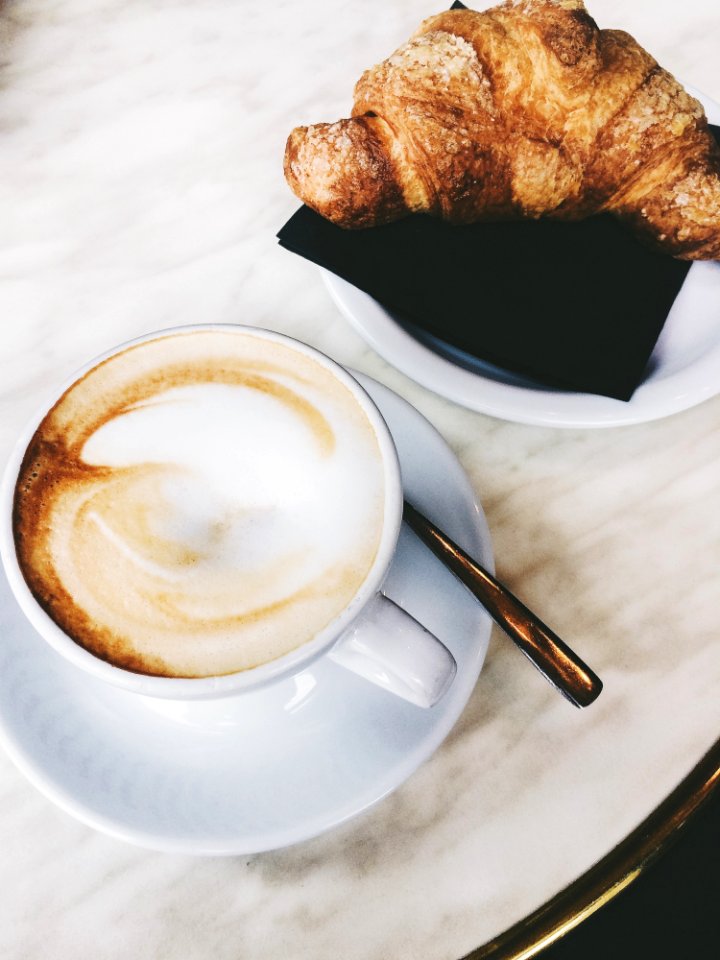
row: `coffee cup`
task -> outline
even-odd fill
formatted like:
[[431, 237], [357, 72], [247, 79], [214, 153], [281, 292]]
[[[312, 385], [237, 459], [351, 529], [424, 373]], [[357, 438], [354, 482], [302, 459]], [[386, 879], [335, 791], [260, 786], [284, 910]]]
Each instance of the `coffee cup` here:
[[208, 699], [241, 694], [298, 673], [323, 656], [418, 706], [431, 707], [449, 687], [457, 669], [452, 655], [436, 637], [381, 592], [397, 546], [404, 504], [400, 468], [392, 437], [376, 405], [350, 373], [314, 348], [275, 332], [241, 325], [200, 325], [160, 331], [115, 347], [79, 370], [26, 427], [10, 457], [0, 492], [0, 551], [11, 589], [32, 626], [59, 654], [92, 676], [141, 695], [174, 699]]

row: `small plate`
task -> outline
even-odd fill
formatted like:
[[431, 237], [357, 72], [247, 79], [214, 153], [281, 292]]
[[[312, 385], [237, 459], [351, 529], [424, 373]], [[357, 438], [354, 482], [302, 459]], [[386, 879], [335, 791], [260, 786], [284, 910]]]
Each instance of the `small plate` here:
[[[588, 428], [627, 425], [662, 418], [701, 403], [720, 392], [720, 264], [696, 261], [691, 268], [663, 328], [648, 365], [646, 377], [628, 402], [602, 396], [552, 389], [478, 359], [421, 331], [414, 337], [375, 299], [327, 270], [320, 269], [331, 296], [347, 319], [381, 356], [417, 382], [443, 396], [473, 410], [515, 422], [558, 427]], [[720, 107], [692, 88], [686, 88], [702, 102], [711, 123], [720, 124]]]
[[[312, 837], [357, 815], [398, 787], [440, 744], [459, 717], [475, 685], [487, 650], [491, 624], [488, 616], [459, 582], [404, 527], [386, 585], [387, 593], [446, 642], [458, 662], [458, 674], [447, 695], [431, 710], [420, 709], [362, 680], [323, 658], [296, 676], [265, 689], [215, 702], [182, 702], [154, 700], [111, 687], [78, 671], [48, 646], [28, 625], [0, 573], [0, 739], [19, 768], [50, 799], [90, 826], [127, 841], [158, 850], [200, 854], [247, 854], [281, 847]], [[479, 560], [492, 569], [492, 552], [486, 520], [463, 470], [443, 439], [415, 409], [382, 385], [357, 375], [384, 414], [398, 447], [406, 495]]]

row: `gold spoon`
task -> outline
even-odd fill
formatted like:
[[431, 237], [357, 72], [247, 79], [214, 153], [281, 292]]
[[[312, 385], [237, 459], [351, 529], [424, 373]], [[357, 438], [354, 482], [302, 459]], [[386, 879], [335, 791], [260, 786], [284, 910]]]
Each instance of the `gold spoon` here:
[[577, 655], [501, 583], [405, 500], [404, 507], [404, 519], [415, 533], [430, 549], [468, 588], [484, 607], [493, 619], [509, 636], [525, 655], [555, 688], [577, 707], [589, 706], [599, 695], [603, 685], [601, 680]]

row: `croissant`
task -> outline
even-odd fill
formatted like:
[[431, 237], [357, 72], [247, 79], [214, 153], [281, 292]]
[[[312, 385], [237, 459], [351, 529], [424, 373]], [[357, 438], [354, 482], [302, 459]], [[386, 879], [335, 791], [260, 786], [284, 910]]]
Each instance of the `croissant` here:
[[486, 11], [450, 10], [425, 20], [410, 41], [382, 63], [365, 72], [356, 85], [352, 118], [295, 129], [288, 139], [283, 167], [290, 187], [303, 202], [342, 228], [361, 228], [389, 222], [421, 211], [454, 223], [544, 217], [573, 220], [604, 212], [612, 213], [653, 246], [680, 259], [720, 259], [720, 152], [710, 133], [702, 106], [626, 32], [599, 29], [580, 0], [511, 0]]

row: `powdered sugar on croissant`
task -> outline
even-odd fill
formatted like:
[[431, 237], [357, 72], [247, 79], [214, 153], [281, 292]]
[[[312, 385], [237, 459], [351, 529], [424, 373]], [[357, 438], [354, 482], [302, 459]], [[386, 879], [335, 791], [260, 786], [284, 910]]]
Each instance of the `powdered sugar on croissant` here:
[[708, 130], [703, 108], [627, 32], [598, 29], [580, 0], [516, 0], [483, 12], [451, 10], [425, 20], [413, 38], [385, 61], [365, 72], [357, 84], [351, 119], [294, 129], [286, 146], [285, 173], [290, 186], [301, 200], [340, 226], [354, 228], [389, 222], [413, 212], [425, 212], [456, 223], [529, 217], [578, 219], [606, 211], [615, 214], [660, 250], [685, 259], [720, 259], [720, 152]]

